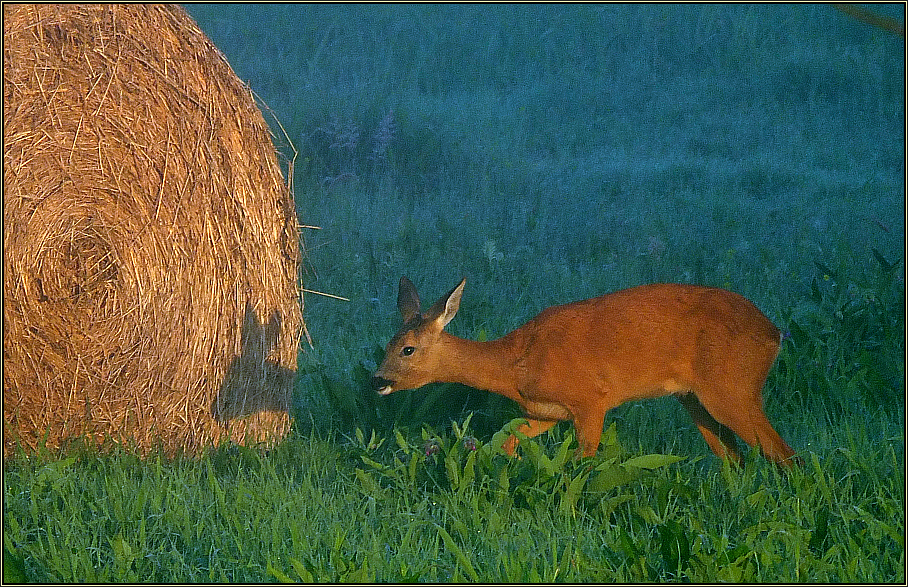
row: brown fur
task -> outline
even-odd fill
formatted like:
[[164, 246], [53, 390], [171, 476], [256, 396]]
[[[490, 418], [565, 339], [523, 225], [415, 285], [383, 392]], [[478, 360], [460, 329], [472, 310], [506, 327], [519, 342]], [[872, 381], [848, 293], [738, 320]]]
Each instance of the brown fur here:
[[[466, 341], [442, 330], [457, 312], [465, 280], [422, 315], [414, 286], [404, 276], [397, 303], [406, 322], [388, 344], [386, 357], [373, 378], [373, 387], [383, 394], [436, 382], [455, 382], [503, 395], [519, 403], [530, 422], [517, 430], [531, 437], [546, 431], [560, 420], [573, 420], [584, 456], [596, 454], [606, 411], [625, 402], [671, 394], [680, 400], [717, 456], [741, 460], [733, 432], [773, 461], [790, 466], [794, 452], [771, 426], [762, 409], [762, 388], [779, 349], [780, 332], [748, 299], [723, 289], [678, 284], [654, 284], [640, 286], [586, 300], [548, 308], [521, 327], [499, 339], [487, 342]], [[518, 441], [512, 436], [504, 447], [512, 455]]]

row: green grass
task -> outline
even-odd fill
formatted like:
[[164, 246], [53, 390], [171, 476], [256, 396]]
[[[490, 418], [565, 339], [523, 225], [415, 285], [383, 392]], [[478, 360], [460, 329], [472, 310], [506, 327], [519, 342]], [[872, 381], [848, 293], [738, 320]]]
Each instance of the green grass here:
[[311, 581], [570, 581], [808, 581], [830, 582], [899, 581], [904, 573], [903, 467], [892, 445], [858, 455], [845, 447], [821, 461], [814, 453], [804, 468], [784, 476], [754, 458], [742, 470], [660, 457], [626, 457], [613, 438], [593, 461], [572, 461], [575, 444], [527, 442], [523, 461], [510, 460], [481, 443], [475, 452], [461, 444], [461, 437], [425, 435], [439, 446], [438, 454], [424, 456], [425, 443], [372, 437], [372, 442], [294, 437], [267, 455], [240, 448], [222, 448], [200, 461], [151, 457], [143, 461], [121, 450], [104, 456], [75, 450], [67, 459], [33, 458], [6, 472], [4, 539], [6, 549], [30, 580], [45, 582], [72, 581], [266, 581], [276, 579]]
[[[316, 346], [301, 351], [294, 410], [297, 424], [289, 440], [267, 453], [227, 446], [198, 459], [138, 458], [122, 447], [101, 453], [78, 446], [14, 458], [4, 464], [4, 578], [37, 581], [481, 581], [905, 582], [904, 43], [822, 5], [483, 6], [190, 5], [189, 10], [243, 78], [276, 114], [297, 149], [295, 188], [301, 223], [323, 227], [304, 234], [308, 255], [304, 287], [349, 297], [349, 303], [307, 294], [305, 317]], [[401, 273], [413, 279], [427, 303], [467, 276], [467, 288], [452, 333], [471, 338], [498, 338], [548, 306], [646, 282], [675, 281], [724, 286], [748, 296], [789, 335], [765, 390], [768, 417], [807, 464], [785, 476], [753, 454], [740, 471], [713, 458], [683, 409], [671, 399], [626, 404], [607, 414], [606, 442], [595, 459], [575, 461], [570, 424], [525, 445], [522, 462], [496, 454], [497, 434], [519, 411], [504, 398], [449, 384], [377, 398], [367, 381], [397, 323], [396, 287]]]

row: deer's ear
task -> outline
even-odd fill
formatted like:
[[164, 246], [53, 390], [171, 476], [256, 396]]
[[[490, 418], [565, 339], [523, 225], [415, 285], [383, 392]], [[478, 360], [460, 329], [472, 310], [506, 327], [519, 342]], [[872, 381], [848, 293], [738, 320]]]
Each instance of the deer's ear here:
[[398, 308], [405, 322], [409, 321], [420, 313], [420, 300], [414, 285], [407, 277], [402, 276], [400, 280], [398, 298], [397, 302]]
[[434, 321], [437, 323], [439, 330], [444, 328], [454, 317], [458, 311], [465, 283], [465, 277], [453, 290], [438, 300], [427, 312], [425, 316], [426, 321]]

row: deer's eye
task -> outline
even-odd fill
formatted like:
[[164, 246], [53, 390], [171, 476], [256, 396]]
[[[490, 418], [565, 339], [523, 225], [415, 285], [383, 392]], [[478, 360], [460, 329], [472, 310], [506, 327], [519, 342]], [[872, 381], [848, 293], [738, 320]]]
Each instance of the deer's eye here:
[[412, 355], [415, 351], [415, 347], [411, 346], [407, 346], [402, 348], [401, 353], [402, 356], [408, 356]]

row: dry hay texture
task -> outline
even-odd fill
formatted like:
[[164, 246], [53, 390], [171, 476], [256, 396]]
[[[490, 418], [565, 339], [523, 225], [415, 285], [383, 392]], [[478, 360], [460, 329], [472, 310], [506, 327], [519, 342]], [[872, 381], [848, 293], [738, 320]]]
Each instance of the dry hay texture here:
[[292, 192], [283, 179], [269, 130], [249, 90], [235, 75], [224, 57], [179, 6], [135, 5], [4, 5], [4, 452], [9, 455], [16, 445], [57, 447], [69, 436], [132, 443], [144, 452], [159, 446], [167, 452], [191, 454], [228, 438], [240, 443], [271, 443], [288, 432], [290, 399], [303, 323], [298, 280], [301, 252]]

